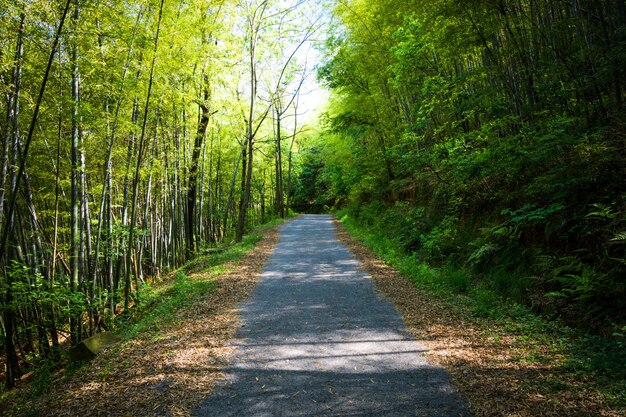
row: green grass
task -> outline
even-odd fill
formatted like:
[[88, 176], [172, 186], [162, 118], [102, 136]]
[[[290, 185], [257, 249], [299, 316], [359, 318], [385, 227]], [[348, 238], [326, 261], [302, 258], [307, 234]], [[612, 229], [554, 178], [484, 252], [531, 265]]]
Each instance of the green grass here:
[[157, 285], [153, 287], [144, 287], [142, 304], [133, 311], [133, 318], [123, 325], [119, 331], [124, 339], [133, 339], [138, 337], [157, 336], [161, 327], [176, 323], [178, 319], [178, 311], [191, 305], [216, 287], [213, 281], [214, 274], [198, 275], [191, 280], [183, 271], [177, 271], [171, 281], [164, 285]]
[[[217, 287], [214, 278], [228, 271], [226, 263], [239, 260], [262, 239], [263, 231], [281, 224], [284, 220], [276, 219], [258, 227], [244, 237], [241, 243], [227, 243], [205, 250], [203, 254], [193, 259], [171, 274], [169, 278], [155, 284], [146, 284], [140, 289], [140, 304], [132, 308], [128, 314], [118, 319], [114, 332], [125, 341], [141, 338], [156, 339], [163, 337], [162, 328], [180, 321], [180, 313]], [[55, 383], [55, 378], [49, 366], [43, 364], [39, 368], [25, 393], [23, 398], [16, 398], [16, 391], [0, 392], [0, 408], [8, 403], [7, 415], [20, 416], [41, 415], [37, 409], [33, 408], [30, 401], [44, 394], [51, 385]], [[81, 368], [82, 363], [68, 363], [63, 374], [65, 380]], [[106, 379], [108, 371], [105, 363], [101, 377]], [[119, 349], [118, 345], [112, 349]]]
[[[243, 238], [242, 242], [225, 244], [206, 250], [204, 254], [193, 259], [174, 272], [173, 277], [169, 280], [152, 285], [146, 285], [142, 288], [140, 305], [134, 309], [130, 317], [119, 328], [118, 332], [124, 339], [128, 340], [140, 337], [148, 337], [159, 338], [159, 328], [168, 325], [175, 324], [179, 319], [177, 314], [180, 310], [190, 306], [216, 288], [214, 277], [227, 272], [226, 263], [239, 260], [261, 240], [263, 231], [282, 223], [283, 219], [276, 219], [257, 228]], [[191, 278], [187, 275], [197, 273]]]
[[513, 336], [515, 340], [516, 360], [521, 363], [541, 365], [556, 357], [563, 358], [553, 375], [548, 375], [542, 380], [528, 381], [537, 392], [547, 396], [554, 392], [566, 390], [595, 389], [602, 393], [607, 404], [615, 409], [626, 411], [626, 336], [618, 334], [613, 338], [604, 338], [587, 334], [581, 330], [571, 328], [556, 317], [547, 317], [536, 314], [528, 307], [518, 302], [517, 294], [523, 291], [524, 285], [518, 277], [507, 276], [503, 271], [495, 271], [483, 282], [461, 266], [432, 267], [413, 254], [404, 253], [398, 242], [389, 238], [372, 226], [365, 226], [344, 212], [336, 213], [352, 236], [366, 245], [381, 259], [396, 269], [420, 288], [447, 304], [451, 310], [465, 317], [469, 317], [495, 341], [505, 336]]

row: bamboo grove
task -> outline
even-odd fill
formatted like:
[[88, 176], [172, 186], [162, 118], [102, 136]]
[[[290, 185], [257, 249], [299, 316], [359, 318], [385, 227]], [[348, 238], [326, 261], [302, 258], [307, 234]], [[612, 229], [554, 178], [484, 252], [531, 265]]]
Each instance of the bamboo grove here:
[[624, 183], [626, 156], [624, 98], [626, 86], [626, 8], [623, 0], [477, 0], [389, 1], [338, 0], [334, 10], [339, 26], [327, 44], [326, 62], [318, 72], [333, 93], [323, 136], [310, 148], [305, 159], [298, 208], [319, 211], [325, 206], [343, 207], [354, 218], [391, 242], [393, 250], [413, 254], [415, 266], [424, 263], [454, 274], [449, 285], [462, 292], [474, 291], [484, 298], [496, 293], [605, 335], [622, 334], [626, 318], [626, 228]]
[[7, 361], [7, 388], [12, 386], [24, 370], [43, 361], [57, 361], [63, 343], [73, 343], [113, 325], [115, 317], [141, 301], [141, 288], [218, 241], [241, 238], [246, 229], [277, 215], [284, 216], [290, 206], [293, 156], [303, 129], [298, 123], [300, 92], [310, 74], [307, 53], [319, 24], [309, 3], [214, 0], [62, 0], [52, 1], [0, 0], [0, 134], [2, 138], [0, 183], [2, 338]]

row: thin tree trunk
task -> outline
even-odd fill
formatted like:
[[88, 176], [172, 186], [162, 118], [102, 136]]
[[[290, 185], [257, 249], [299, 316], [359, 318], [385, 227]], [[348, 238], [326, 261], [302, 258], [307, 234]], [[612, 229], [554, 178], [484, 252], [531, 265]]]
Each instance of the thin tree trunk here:
[[[75, 34], [71, 48], [72, 70], [72, 98], [73, 102], [71, 148], [71, 203], [70, 228], [71, 232], [70, 245], [71, 283], [71, 290], [73, 294], [79, 292], [80, 278], [80, 249], [81, 245], [80, 222], [80, 183], [79, 158], [80, 149], [79, 104], [80, 97], [79, 95], [80, 75], [77, 62], [78, 54], [78, 43]], [[71, 339], [72, 344], [77, 344], [80, 340], [80, 319], [72, 313], [70, 317]], [[72, 19], [75, 33], [76, 31], [79, 19], [79, 0], [76, 0], [76, 5]]]
[[224, 210], [223, 225], [224, 231], [226, 231], [228, 227], [228, 212], [230, 208], [233, 203], [233, 198], [235, 185], [238, 172], [239, 166], [242, 160], [244, 161], [244, 169], [245, 171], [246, 147], [246, 142], [244, 141], [235, 166], [229, 190], [228, 200]]
[[[147, 228], [149, 224], [149, 218], [152, 199], [152, 185], [154, 169], [154, 162], [156, 158], [157, 151], [158, 133], [160, 115], [158, 115], [153, 140], [150, 163], [148, 178], [146, 189], [146, 194], [144, 202], [144, 209], [142, 217], [142, 227]], [[143, 275], [143, 255], [146, 250], [146, 241], [149, 239], [148, 236], [143, 235], [140, 242], [138, 244], [135, 275], [144, 283]], [[153, 256], [150, 260], [153, 264], [155, 260]], [[137, 298], [139, 295], [139, 289], [137, 286]], [[152, 254], [152, 247], [150, 251]]]
[[[153, 57], [150, 72], [148, 88], [144, 110], [143, 120], [137, 154], [137, 159], [133, 181], [133, 185], [130, 221], [129, 240], [129, 252], [127, 256], [127, 266], [125, 286], [126, 297], [125, 300], [125, 307], [127, 310], [129, 303], [129, 295], [131, 290], [130, 273], [132, 269], [132, 260], [137, 258], [137, 254], [133, 254], [134, 250], [136, 246], [134, 242], [136, 233], [135, 231], [136, 223], [136, 211], [138, 199], [138, 192], [140, 176], [140, 171], [146, 131], [151, 96], [158, 48], [158, 44], [164, 4], [164, 0], [161, 0], [159, 9], [157, 26], [153, 51]], [[138, 282], [139, 277], [134, 277], [136, 285]], [[137, 292], [140, 290], [137, 285]]]
[[17, 135], [17, 120], [19, 105], [19, 99], [21, 80], [23, 53], [23, 42], [25, 19], [25, 12], [20, 13], [20, 22], [18, 32], [13, 71], [10, 89], [8, 94], [7, 105], [6, 130], [2, 143], [0, 177], [0, 227], [3, 223], [6, 180], [8, 171], [10, 146], [13, 138]]
[[[7, 279], [7, 283], [4, 300], [5, 305], [10, 305], [13, 299], [13, 295], [11, 290], [12, 280], [6, 269], [7, 256], [6, 252], [11, 220], [14, 212], [17, 200], [17, 190], [20, 184], [25, 168], [25, 162], [28, 156], [29, 147], [32, 140], [40, 108], [59, 40], [66, 18], [72, 0], [67, 0], [54, 38], [46, 69], [33, 111], [30, 126], [25, 141], [23, 154], [20, 162], [18, 171], [9, 202], [6, 219], [4, 223], [0, 240], [0, 256], [3, 262], [3, 271]], [[15, 380], [19, 375], [19, 368], [16, 355], [14, 341], [15, 332], [14, 323], [14, 311], [11, 309], [6, 309], [4, 314], [5, 330], [5, 347], [7, 359], [6, 386], [11, 389], [14, 386]]]
[[268, 114], [269, 107], [255, 128], [254, 118], [257, 93], [257, 75], [256, 48], [260, 33], [260, 29], [263, 19], [264, 13], [268, 5], [268, 1], [263, 1], [248, 17], [249, 30], [250, 30], [248, 42], [249, 50], [250, 91], [246, 133], [247, 153], [247, 162], [244, 157], [245, 164], [246, 164], [242, 178], [242, 194], [240, 202], [236, 234], [236, 242], [242, 242], [246, 220], [246, 216], [250, 201], [251, 195], [251, 185], [253, 169], [254, 143], [256, 134], [262, 122]]
[[197, 196], [197, 182], [198, 166], [200, 155], [209, 121], [210, 115], [208, 105], [209, 95], [207, 75], [205, 75], [202, 101], [199, 105], [200, 111], [200, 117], [195, 138], [190, 167], [186, 199], [187, 203], [186, 222], [185, 222], [187, 238], [187, 258], [190, 259], [195, 252], [195, 208]]
[[295, 99], [294, 104], [294, 126], [289, 149], [288, 157], [287, 190], [287, 211], [291, 210], [292, 196], [293, 192], [292, 185], [292, 166], [293, 148], [295, 141], [297, 133], [297, 128], [299, 96], [299, 92], [298, 92]]
[[283, 190], [284, 190], [283, 183], [282, 155], [281, 126], [282, 113], [277, 103], [275, 106], [276, 120], [275, 119], [276, 127], [276, 143], [275, 166], [276, 175], [275, 194], [275, 202], [277, 215], [284, 219], [285, 215], [285, 208]]
[[[207, 220], [210, 226], [211, 216], [210, 211], [210, 204], [209, 207], [209, 213], [204, 222], [203, 220], [204, 216], [205, 199], [209, 199], [207, 195], [210, 195], [211, 183], [211, 176], [212, 154], [209, 155], [209, 174], [208, 185], [209, 193], [207, 194], [204, 184], [206, 183], [206, 162], [207, 144], [205, 140], [202, 149], [202, 154], [200, 164], [201, 169], [200, 174], [199, 193], [199, 206], [195, 220], [197, 224], [197, 240], [206, 242], [210, 241], [210, 227], [207, 227]], [[213, 140], [213, 135], [211, 135], [211, 147]], [[205, 235], [205, 229], [207, 232]]]
[[[126, 61], [123, 70], [119, 93], [120, 98], [116, 104], [113, 120], [109, 135], [109, 144], [104, 165], [104, 170], [103, 189], [101, 195], [101, 200], [97, 232], [96, 233], [96, 244], [92, 271], [93, 285], [95, 286], [97, 282], [98, 260], [102, 236], [102, 228], [105, 218], [105, 214], [110, 217], [112, 210], [105, 210], [107, 201], [110, 206], [110, 194], [112, 187], [112, 155], [115, 142], [121, 106], [123, 101], [121, 97], [124, 90], [133, 50], [134, 41], [139, 23], [142, 15], [142, 9], [138, 13], [129, 46]], [[105, 110], [108, 116], [109, 112], [109, 98], [107, 95]], [[110, 218], [106, 221], [109, 227], [109, 233], [112, 226]], [[110, 290], [112, 295], [114, 291], [112, 284]], [[111, 260], [106, 261], [112, 266]]]

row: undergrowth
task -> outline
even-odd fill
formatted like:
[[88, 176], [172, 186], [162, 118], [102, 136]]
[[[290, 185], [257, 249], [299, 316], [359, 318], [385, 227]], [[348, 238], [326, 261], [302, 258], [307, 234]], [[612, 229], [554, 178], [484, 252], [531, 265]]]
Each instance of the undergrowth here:
[[[516, 352], [514, 360], [523, 364], [539, 366], [546, 362], [557, 363], [557, 373], [549, 375], [542, 379], [528, 382], [533, 390], [542, 395], [548, 396], [556, 391], [590, 389], [595, 389], [602, 393], [609, 406], [626, 411], [626, 327], [622, 333], [615, 333], [612, 338], [588, 334], [582, 330], [571, 328], [558, 317], [537, 314], [528, 307], [517, 302], [514, 296], [505, 297], [501, 288], [493, 287], [492, 279], [487, 283], [462, 266], [454, 265], [432, 266], [418, 258], [415, 253], [407, 253], [397, 241], [381, 233], [372, 225], [365, 225], [343, 211], [336, 213], [352, 236], [366, 245], [381, 259], [412, 281], [415, 285], [448, 304], [451, 310], [464, 317], [470, 317], [493, 341], [505, 337], [514, 337]], [[504, 286], [507, 277], [503, 276], [501, 280]]]
[[[117, 320], [116, 328], [111, 330], [125, 341], [141, 338], [151, 338], [158, 339], [161, 335], [161, 329], [175, 324], [182, 319], [182, 312], [217, 287], [213, 279], [222, 274], [228, 272], [228, 263], [239, 260], [263, 238], [263, 231], [282, 223], [284, 219], [275, 219], [255, 229], [244, 237], [241, 243], [226, 243], [203, 250], [202, 254], [191, 260], [159, 282], [144, 284], [141, 289], [141, 303], [131, 309], [129, 313]], [[36, 416], [41, 415], [38, 410], [32, 409], [29, 401], [45, 394], [49, 387], [63, 379], [68, 379], [82, 367], [83, 362], [67, 362], [60, 373], [58, 365], [53, 366], [45, 364], [37, 367], [37, 371], [22, 389], [0, 392], [0, 415]], [[120, 349], [119, 344], [111, 349]]]
[[178, 312], [186, 307], [191, 305], [216, 287], [213, 280], [216, 276], [226, 272], [226, 264], [240, 259], [262, 239], [262, 230], [276, 225], [280, 221], [272, 221], [244, 237], [240, 243], [222, 245], [206, 250], [204, 254], [188, 262], [172, 274], [166, 281], [152, 285], [147, 284], [142, 290], [142, 303], [133, 313], [129, 320], [120, 327], [119, 332], [125, 339], [132, 339], [138, 337], [158, 337], [158, 331], [160, 327], [171, 324], [175, 324], [179, 319]]

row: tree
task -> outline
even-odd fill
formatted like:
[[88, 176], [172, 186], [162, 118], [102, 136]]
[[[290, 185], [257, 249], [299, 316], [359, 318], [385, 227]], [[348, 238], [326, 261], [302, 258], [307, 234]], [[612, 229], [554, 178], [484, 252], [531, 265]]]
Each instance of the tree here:
[[[250, 205], [255, 143], [260, 130], [270, 113], [274, 112], [276, 125], [275, 131], [276, 151], [276, 198], [279, 215], [284, 216], [281, 144], [280, 122], [287, 110], [291, 107], [303, 81], [292, 86], [292, 77], [298, 52], [306, 44], [319, 28], [320, 18], [305, 18], [307, 10], [303, 9], [300, 2], [282, 9], [280, 4], [275, 6], [268, 1], [262, 1], [257, 4], [248, 2], [243, 5], [245, 12], [247, 29], [245, 39], [247, 44], [249, 85], [249, 96], [245, 114], [246, 130], [245, 147], [243, 152], [245, 177], [242, 177], [242, 193], [240, 201], [236, 237], [237, 242], [242, 239], [245, 227], [247, 210]], [[262, 76], [261, 72], [265, 73], [267, 84], [265, 102], [257, 112], [257, 102], [259, 94], [259, 83]], [[273, 40], [273, 44], [260, 49], [264, 46], [261, 42], [264, 38]], [[264, 33], [273, 29], [274, 33]], [[295, 29], [299, 24], [301, 29]], [[306, 26], [301, 26], [304, 21]]]
[[[623, 40], [624, 2], [510, 0], [458, 2], [447, 0], [420, 2], [338, 0], [333, 12], [342, 25], [328, 38], [326, 63], [319, 68], [319, 76], [333, 92], [333, 106], [329, 109], [317, 147], [327, 157], [312, 181], [311, 170], [303, 170], [299, 180], [326, 184], [333, 200], [350, 209], [353, 215], [385, 232], [405, 250], [436, 264], [447, 263], [470, 265], [479, 271], [489, 287], [501, 285], [488, 279], [499, 270], [515, 271], [501, 290], [519, 301], [528, 301], [525, 295], [555, 291], [577, 309], [579, 322], [593, 323], [592, 315], [623, 317], [623, 246], [609, 244], [626, 225], [614, 217], [623, 212], [621, 179], [614, 176], [624, 165], [623, 145], [615, 141], [615, 133], [623, 131], [624, 55], [616, 45]], [[528, 276], [539, 277], [535, 286], [529, 289]], [[591, 226], [590, 217], [599, 221]]]
[[[2, 135], [0, 161], [0, 213], [2, 270], [3, 340], [9, 367], [7, 386], [11, 386], [22, 371], [30, 371], [36, 363], [59, 361], [59, 334], [71, 334], [71, 342], [116, 325], [116, 318], [137, 304], [143, 287], [161, 278], [163, 270], [178, 267], [203, 247], [236, 237], [241, 214], [243, 227], [265, 220], [267, 200], [272, 201], [275, 145], [268, 116], [274, 107], [279, 87], [284, 101], [291, 86], [281, 74], [301, 74], [300, 63], [295, 59], [281, 72], [285, 58], [278, 47], [292, 41], [272, 42], [276, 24], [302, 18], [298, 4], [251, 4], [258, 14], [244, 25], [237, 14], [243, 6], [224, 0], [174, 3], [154, 0], [139, 3], [115, 0], [103, 4], [76, 0], [9, 2], [0, 0], [0, 26], [0, 87], [5, 97], [0, 103], [0, 131]], [[241, 61], [241, 38], [254, 32], [252, 60]], [[237, 194], [246, 198], [243, 214], [233, 203]], [[241, 71], [251, 72], [248, 86], [241, 82]], [[245, 90], [248, 104], [239, 99]]]
[[[24, 175], [25, 163], [31, 144], [37, 119], [57, 47], [70, 6], [72, 0], [68, 0], [65, 5], [55, 35], [48, 61], [34, 109], [30, 125], [22, 152], [18, 170], [11, 192], [7, 213], [0, 240], [0, 253], [3, 263], [3, 275], [7, 278], [4, 304], [10, 306], [13, 302], [12, 274], [8, 270], [9, 259], [6, 251], [8, 238], [14, 226], [13, 220], [20, 184]], [[15, 380], [19, 375], [19, 370], [14, 342], [15, 324], [14, 310], [7, 308], [4, 315], [5, 339], [5, 349], [7, 356], [7, 387], [13, 387]], [[18, 59], [21, 54], [21, 46], [18, 40]], [[23, 32], [23, 23], [20, 23], [20, 33]], [[17, 77], [14, 81], [19, 86]], [[19, 58], [16, 63], [18, 66]]]

